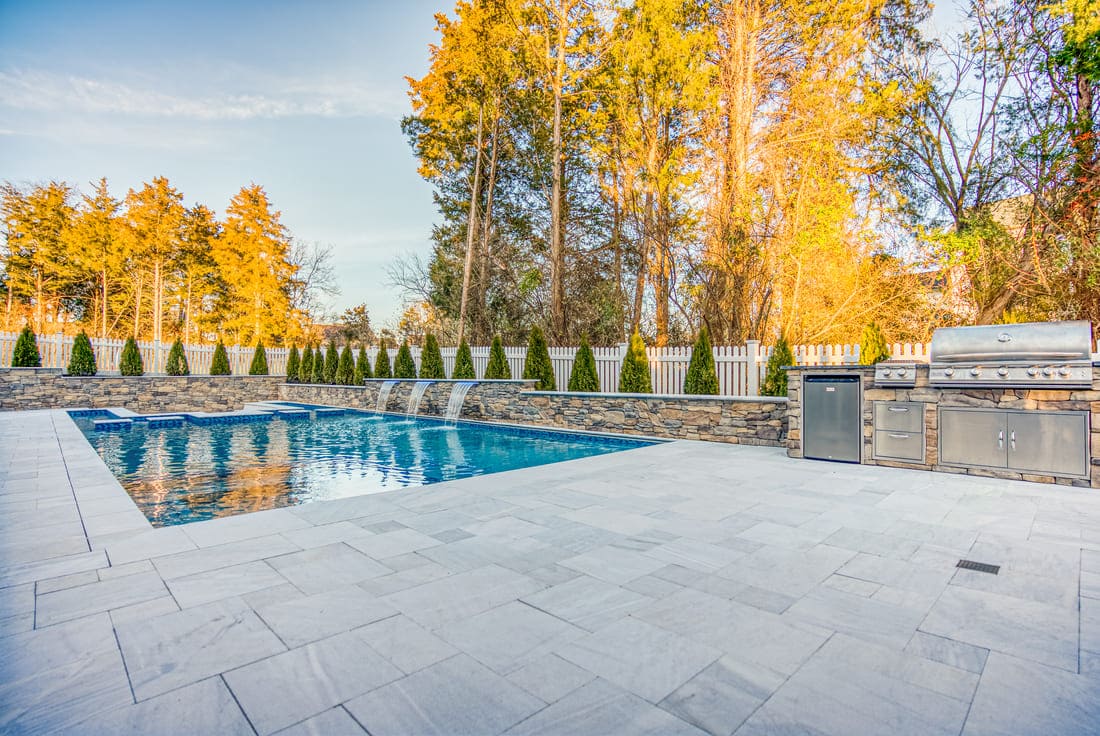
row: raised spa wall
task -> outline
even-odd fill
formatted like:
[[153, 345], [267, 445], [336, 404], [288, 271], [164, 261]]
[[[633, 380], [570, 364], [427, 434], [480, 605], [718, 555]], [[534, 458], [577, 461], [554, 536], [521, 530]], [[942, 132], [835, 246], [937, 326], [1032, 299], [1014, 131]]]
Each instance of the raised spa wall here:
[[[915, 386], [911, 388], [875, 387], [873, 366], [801, 366], [788, 369], [788, 413], [787, 455], [802, 458], [802, 378], [808, 375], [859, 375], [861, 380], [863, 441], [862, 464], [878, 465], [1086, 487], [1100, 488], [1100, 370], [1094, 369], [1092, 389], [1020, 389], [937, 387], [929, 385], [928, 364], [918, 364]], [[939, 411], [940, 407], [1021, 411], [1063, 411], [1088, 412], [1089, 477], [1064, 477], [1021, 472], [1012, 470], [946, 465], [939, 461]], [[917, 402], [923, 410], [924, 457], [922, 462], [876, 458], [874, 451], [874, 402]]]

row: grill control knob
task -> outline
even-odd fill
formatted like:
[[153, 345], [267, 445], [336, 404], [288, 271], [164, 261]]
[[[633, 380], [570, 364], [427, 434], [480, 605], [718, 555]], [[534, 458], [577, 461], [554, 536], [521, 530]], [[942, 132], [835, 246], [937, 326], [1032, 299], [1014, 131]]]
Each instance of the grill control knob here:
[[890, 369], [882, 369], [882, 376], [887, 378], [891, 376], [891, 372]]
[[1027, 368], [1027, 375], [1031, 377], [1036, 377], [1039, 373], [1039, 369], [1034, 366]]
[[1009, 372], [1006, 366], [1002, 366], [997, 369], [998, 376], [1002, 377], [1006, 377]]
[[1047, 366], [1042, 369], [1042, 375], [1048, 377], [1053, 375], [1053, 370], [1051, 366]]
[[897, 370], [897, 376], [900, 377], [904, 377], [906, 374], [906, 369], [902, 368], [901, 368]]
[[945, 368], [943, 372], [945, 376], [950, 377], [954, 375], [955, 371], [955, 369], [951, 367], [947, 367], [949, 368]]
[[975, 377], [980, 375], [981, 373], [981, 368], [977, 366], [974, 367], [969, 370], [970, 374], [970, 375], [975, 376]]
[[1063, 377], [1068, 377], [1071, 372], [1068, 366], [1063, 366], [1058, 369], [1058, 374]]

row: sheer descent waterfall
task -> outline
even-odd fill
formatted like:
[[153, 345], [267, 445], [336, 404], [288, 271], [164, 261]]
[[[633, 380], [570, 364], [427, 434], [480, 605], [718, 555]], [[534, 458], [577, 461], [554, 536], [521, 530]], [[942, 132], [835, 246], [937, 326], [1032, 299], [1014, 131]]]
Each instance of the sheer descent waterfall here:
[[379, 390], [376, 406], [376, 410], [381, 412], [385, 411], [387, 402], [393, 386], [396, 385], [397, 381], [387, 381], [389, 380], [383, 382]]
[[445, 418], [448, 424], [456, 423], [461, 413], [461, 410], [467, 393], [474, 384], [474, 382], [458, 382], [453, 385], [446, 412]]
[[427, 388], [432, 382], [430, 381], [417, 381], [414, 385], [410, 394], [406, 415], [416, 416], [418, 410], [419, 404], [424, 393]]

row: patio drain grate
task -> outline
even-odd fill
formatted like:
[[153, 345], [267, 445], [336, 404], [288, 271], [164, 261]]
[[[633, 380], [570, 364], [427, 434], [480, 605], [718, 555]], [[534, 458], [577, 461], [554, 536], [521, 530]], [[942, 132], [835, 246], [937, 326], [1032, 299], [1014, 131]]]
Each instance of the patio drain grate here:
[[957, 564], [958, 569], [959, 568], [997, 575], [1001, 566], [964, 559], [960, 559]]

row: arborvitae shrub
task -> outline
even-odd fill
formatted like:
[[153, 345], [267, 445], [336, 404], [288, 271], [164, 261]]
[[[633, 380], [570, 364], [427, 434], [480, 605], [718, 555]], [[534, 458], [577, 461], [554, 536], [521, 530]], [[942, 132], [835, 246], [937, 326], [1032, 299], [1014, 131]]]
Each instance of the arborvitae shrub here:
[[399, 349], [395, 360], [393, 373], [395, 378], [406, 379], [415, 379], [417, 376], [416, 366], [409, 347], [407, 341], [403, 341]]
[[302, 353], [299, 365], [298, 377], [295, 382], [306, 383], [310, 383], [312, 378], [314, 356], [311, 344], [307, 343]]
[[639, 333], [635, 331], [631, 338], [621, 369], [619, 384], [619, 392], [626, 393], [652, 393], [652, 385], [645, 345]]
[[456, 355], [452, 379], [459, 380], [459, 379], [472, 380], [476, 379], [476, 373], [472, 358], [471, 350], [466, 340], [463, 339], [458, 348]]
[[884, 335], [876, 323], [872, 322], [863, 329], [861, 337], [859, 362], [863, 365], [873, 365], [891, 357], [891, 351]]
[[97, 371], [95, 356], [87, 334], [82, 330], [75, 338], [72, 352], [67, 370], [68, 374], [74, 376], [91, 376], [96, 375]]
[[212, 359], [210, 371], [210, 375], [231, 375], [231, 369], [228, 358], [227, 352], [222, 342], [219, 340], [216, 345]]
[[694, 345], [687, 373], [685, 379], [684, 394], [707, 395], [719, 395], [719, 386], [711, 344], [707, 327], [703, 326]]
[[784, 335], [780, 335], [768, 360], [764, 382], [761, 391], [762, 395], [769, 396], [786, 397], [788, 388], [788, 376], [786, 371], [782, 370], [782, 366], [789, 366], [794, 364], [794, 356]]
[[484, 378], [488, 380], [504, 380], [511, 379], [511, 372], [509, 363], [506, 356], [502, 345], [500, 336], [496, 335], [493, 339], [491, 346], [489, 359]]
[[353, 381], [355, 385], [363, 385], [365, 380], [373, 377], [370, 362], [365, 347], [361, 345], [359, 349], [358, 355], [355, 366]]
[[339, 355], [338, 364], [336, 374], [336, 383], [340, 385], [353, 385], [355, 369], [354, 360], [349, 346], [345, 345]]
[[331, 339], [326, 349], [324, 367], [324, 383], [332, 385], [337, 383], [337, 373], [339, 366], [339, 352], [334, 339]]
[[386, 341], [384, 339], [380, 341], [378, 355], [377, 353], [374, 370], [374, 377], [378, 379], [388, 379], [393, 377]]
[[309, 382], [313, 384], [325, 384], [325, 357], [319, 344], [314, 353], [312, 370]]
[[446, 379], [445, 367], [438, 342], [433, 333], [427, 333], [421, 355], [420, 378], [425, 379]]
[[574, 360], [568, 384], [568, 390], [574, 392], [598, 392], [600, 388], [594, 355], [588, 342], [587, 335], [584, 335]]
[[17, 339], [13, 354], [11, 365], [13, 367], [41, 367], [41, 360], [35, 336], [29, 325], [25, 325]]
[[523, 374], [524, 379], [537, 379], [536, 390], [556, 391], [556, 383], [552, 363], [550, 358], [546, 341], [542, 331], [538, 326], [533, 326], [529, 338]]
[[292, 345], [287, 359], [286, 368], [287, 383], [298, 383], [300, 368], [300, 357], [296, 345]]
[[170, 350], [168, 358], [166, 362], [165, 371], [169, 376], [185, 376], [190, 375], [189, 367], [183, 345], [181, 339], [177, 338], [174, 342]]
[[266, 357], [266, 352], [261, 339], [257, 344], [249, 369], [249, 375], [268, 375], [268, 365]]
[[134, 337], [128, 337], [124, 345], [120, 358], [120, 374], [124, 376], [140, 376], [144, 374], [143, 361]]

